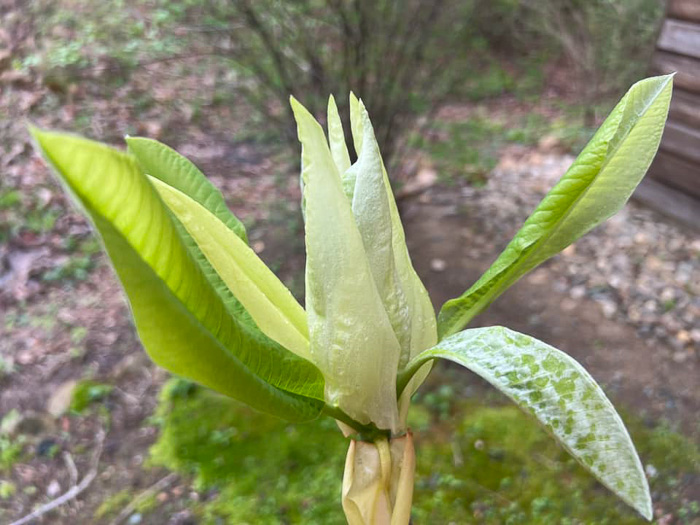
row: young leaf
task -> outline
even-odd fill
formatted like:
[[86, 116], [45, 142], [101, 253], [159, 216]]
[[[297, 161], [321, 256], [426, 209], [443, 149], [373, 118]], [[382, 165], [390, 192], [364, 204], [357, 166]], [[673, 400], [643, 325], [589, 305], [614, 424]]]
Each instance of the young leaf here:
[[[186, 194], [203, 206], [226, 224], [229, 229], [247, 244], [247, 238], [244, 226], [228, 209], [222, 195], [191, 161], [167, 146], [155, 140], [138, 137], [126, 137], [129, 151], [134, 157], [144, 172], [164, 182]], [[233, 295], [231, 291], [211, 265], [187, 230], [178, 219], [173, 217], [173, 222], [183, 242], [211, 285], [221, 298], [228, 312], [242, 323], [249, 325], [257, 330], [255, 323], [248, 312]]]
[[632, 86], [560, 181], [545, 197], [499, 257], [474, 285], [461, 296], [444, 303], [438, 318], [439, 333], [441, 338], [457, 332], [523, 275], [573, 242], [619, 210], [629, 198], [649, 167], [658, 147], [668, 111], [672, 88], [672, 75], [645, 79]]
[[209, 262], [224, 282], [249, 313], [262, 332], [296, 354], [310, 361], [308, 334], [305, 312], [289, 291], [246, 243], [241, 239], [211, 212], [183, 193], [159, 180], [152, 177], [151, 181], [163, 200], [192, 237]]
[[[352, 210], [364, 243], [376, 285], [401, 347], [399, 367], [403, 368], [411, 358], [437, 342], [436, 321], [433, 307], [425, 287], [416, 273], [411, 262], [400, 217], [367, 110], [361, 101], [357, 101], [355, 110], [359, 115], [359, 132], [363, 133], [361, 152], [353, 168], [357, 172], [352, 195]], [[430, 366], [426, 366], [424, 371], [413, 380], [400, 406], [402, 417], [406, 415], [409, 398], [427, 376]]]
[[302, 147], [302, 160], [306, 205], [306, 305], [311, 343], [311, 352], [326, 380], [326, 397], [330, 405], [338, 406], [354, 419], [364, 424], [372, 422], [380, 428], [396, 430], [398, 424], [395, 385], [400, 348], [374, 283], [363, 245], [350, 205], [341, 187], [341, 181], [322, 128], [309, 112], [295, 100], [291, 99]]
[[351, 206], [357, 227], [361, 237], [374, 282], [402, 351], [407, 355], [403, 364], [408, 361], [410, 342], [410, 312], [407, 307], [405, 294], [398, 279], [392, 242], [392, 219], [389, 204], [390, 194], [385, 190], [382, 160], [369, 117], [363, 107], [361, 112], [364, 133], [362, 151], [356, 163], [357, 175]]
[[360, 156], [363, 144], [363, 139], [364, 135], [362, 114], [360, 106], [360, 101], [354, 93], [350, 91], [349, 100], [350, 114], [351, 132], [356, 155], [358, 158]]
[[166, 145], [155, 140], [141, 137], [126, 137], [129, 152], [133, 155], [146, 174], [156, 178], [187, 195], [212, 213], [246, 243], [248, 242], [244, 225], [229, 210], [221, 193], [191, 161]]
[[351, 165], [350, 158], [346, 142], [342, 123], [334, 97], [331, 95], [328, 102], [327, 117], [329, 142], [332, 155], [339, 174], [344, 174]]
[[240, 322], [228, 312], [219, 295], [214, 291], [180, 237], [168, 210], [133, 158], [101, 144], [73, 136], [35, 130], [31, 131], [38, 145], [68, 190], [89, 216], [99, 233], [127, 294], [141, 340], [155, 362], [172, 371], [246, 403], [259, 410], [295, 421], [314, 419], [323, 407], [323, 378], [316, 367], [281, 347], [258, 330]]
[[443, 358], [464, 366], [490, 383], [508, 396], [521, 408], [535, 416], [575, 459], [609, 489], [648, 520], [652, 518], [652, 508], [648, 485], [642, 466], [628, 433], [616, 411], [601, 389], [580, 364], [564, 353], [536, 339], [502, 327], [488, 327], [465, 330], [442, 340], [434, 347], [423, 352], [410, 363], [406, 373], [399, 378], [399, 383], [404, 385], [414, 370], [432, 359]]

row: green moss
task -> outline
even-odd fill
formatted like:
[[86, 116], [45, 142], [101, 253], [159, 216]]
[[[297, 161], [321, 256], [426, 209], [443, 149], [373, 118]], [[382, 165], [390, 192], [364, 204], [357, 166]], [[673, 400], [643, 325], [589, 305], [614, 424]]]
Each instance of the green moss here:
[[151, 494], [139, 500], [135, 507], [135, 511], [141, 514], [147, 514], [157, 508], [159, 504], [156, 494]]
[[93, 403], [101, 401], [107, 397], [114, 387], [110, 385], [103, 384], [88, 380], [83, 380], [76, 385], [72, 395], [70, 406], [70, 410], [77, 414], [81, 414]]
[[151, 450], [153, 463], [166, 466], [174, 470], [194, 475], [195, 486], [200, 490], [215, 489], [217, 495], [197, 509], [206, 523], [222, 518], [237, 523], [344, 523], [339, 503], [341, 479], [347, 444], [333, 422], [327, 419], [304, 425], [291, 425], [283, 421], [259, 414], [233, 401], [175, 379], [164, 388], [157, 417], [161, 425], [161, 437]]
[[7, 471], [20, 459], [24, 448], [25, 441], [22, 435], [15, 438], [0, 434], [0, 473]]
[[12, 497], [16, 491], [16, 487], [13, 482], [2, 480], [0, 482], [0, 500], [6, 500]]
[[102, 502], [94, 513], [94, 517], [97, 519], [108, 518], [106, 517], [114, 516], [124, 508], [129, 503], [133, 496], [128, 489], [124, 489], [109, 496]]
[[[532, 419], [513, 406], [485, 406], [453, 397], [447, 418], [442, 417], [427, 394], [411, 409], [411, 425], [415, 432], [418, 461], [413, 516], [414, 523], [557, 524], [640, 524], [644, 521], [600, 485], [549, 437]], [[325, 419], [303, 425], [292, 425], [254, 412], [237, 403], [177, 379], [165, 386], [156, 418], [162, 434], [152, 449], [152, 462], [194, 477], [195, 488], [208, 494], [192, 508], [204, 523], [345, 523], [340, 504], [340, 484], [347, 445], [332, 421]], [[667, 511], [677, 510], [678, 523], [691, 523], [700, 516], [700, 504], [690, 499], [687, 480], [700, 476], [700, 451], [691, 441], [663, 426], [650, 428], [639, 420], [625, 417], [644, 463], [653, 465], [655, 474], [650, 480], [655, 503]], [[440, 397], [440, 388], [433, 395]]]
[[[414, 518], [417, 523], [439, 523], [460, 520], [497, 524], [558, 523], [631, 524], [644, 522], [600, 485], [529, 418], [514, 407], [485, 407], [462, 405], [466, 417], [453, 428], [451, 443], [419, 435], [417, 488], [414, 503]], [[696, 479], [700, 472], [700, 458], [698, 448], [689, 440], [663, 426], [650, 429], [639, 421], [632, 419], [628, 426], [645, 464], [653, 464], [657, 473], [650, 481], [655, 503], [667, 510], [682, 508], [687, 523], [698, 517], [683, 491], [668, 490], [684, 479]], [[433, 431], [433, 436], [443, 433]]]

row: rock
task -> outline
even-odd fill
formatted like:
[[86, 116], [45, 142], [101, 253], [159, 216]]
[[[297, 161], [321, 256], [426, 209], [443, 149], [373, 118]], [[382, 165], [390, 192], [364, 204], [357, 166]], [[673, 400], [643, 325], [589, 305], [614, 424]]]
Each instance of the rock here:
[[586, 290], [585, 286], [581, 285], [573, 287], [570, 291], [569, 294], [572, 299], [577, 300], [583, 298], [586, 294]]
[[623, 282], [622, 278], [618, 275], [611, 275], [608, 279], [608, 284], [613, 288], [618, 289], [622, 287], [623, 286]]
[[676, 338], [680, 343], [685, 344], [683, 345], [688, 344], [691, 340], [691, 335], [688, 331], [684, 330], [680, 330], [680, 331], [676, 333]]
[[600, 302], [603, 313], [606, 318], [612, 318], [616, 313], [618, 308], [616, 303], [611, 300], [605, 300]]
[[49, 484], [46, 490], [46, 494], [49, 498], [53, 499], [59, 495], [61, 491], [61, 487], [58, 481], [54, 479]]
[[69, 410], [74, 390], [78, 382], [74, 380], [70, 380], [63, 383], [56, 388], [47, 403], [47, 412], [57, 419], [59, 417]]
[[667, 287], [662, 290], [662, 291], [660, 295], [660, 298], [662, 302], [666, 302], [673, 301], [675, 297], [675, 291], [673, 288]]
[[548, 272], [545, 270], [540, 269], [532, 272], [527, 278], [529, 282], [535, 285], [544, 285], [548, 281], [549, 277]]
[[656, 310], [656, 301], [649, 299], [651, 300], [648, 300], [644, 303], [643, 308], [646, 312], [654, 313]]
[[684, 351], [678, 351], [673, 354], [672, 358], [674, 362], [681, 364], [685, 362], [688, 358], [688, 354]]
[[571, 257], [575, 255], [576, 253], [576, 248], [574, 244], [571, 244], [561, 252], [563, 256], [567, 257]]
[[447, 267], [447, 262], [442, 259], [436, 258], [431, 260], [430, 264], [431, 270], [435, 271], [436, 272], [443, 272]]
[[658, 474], [658, 471], [655, 466], [651, 464], [647, 464], [645, 467], [645, 472], [648, 478], [651, 479], [655, 478]]

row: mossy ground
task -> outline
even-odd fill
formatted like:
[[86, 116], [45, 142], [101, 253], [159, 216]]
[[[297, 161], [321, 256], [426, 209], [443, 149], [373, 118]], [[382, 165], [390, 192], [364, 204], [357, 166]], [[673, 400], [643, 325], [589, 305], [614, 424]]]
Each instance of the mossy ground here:
[[[571, 459], [535, 422], [512, 406], [463, 400], [450, 404], [439, 392], [426, 395], [412, 408], [411, 424], [415, 432], [418, 458], [413, 516], [414, 523], [573, 524], [632, 524], [644, 521], [620, 503]], [[340, 504], [340, 485], [347, 444], [331, 420], [323, 419], [304, 425], [292, 425], [254, 412], [237, 403], [180, 380], [173, 380], [165, 386], [156, 418], [161, 428], [161, 436], [152, 449], [152, 462], [194, 477], [194, 485], [206, 495], [192, 506], [204, 523], [345, 523]], [[625, 417], [650, 477], [656, 507], [673, 512], [680, 523], [693, 523], [700, 515], [698, 503], [690, 500], [687, 493], [700, 474], [700, 450], [691, 442], [663, 426], [650, 427], [641, 421]]]

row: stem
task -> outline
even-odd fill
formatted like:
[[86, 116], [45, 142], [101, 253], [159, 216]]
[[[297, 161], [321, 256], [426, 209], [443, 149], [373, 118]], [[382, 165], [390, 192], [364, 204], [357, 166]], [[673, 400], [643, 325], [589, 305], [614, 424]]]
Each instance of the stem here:
[[364, 441], [368, 441], [372, 442], [381, 437], [388, 438], [391, 433], [389, 430], [384, 430], [380, 429], [374, 424], [361, 424], [352, 418], [340, 408], [331, 406], [327, 404], [322, 408], [322, 413], [346, 424], [358, 433], [357, 439]]
[[397, 378], [397, 399], [399, 399], [408, 384], [415, 374], [424, 364], [428, 362], [431, 358], [422, 357], [420, 355], [409, 362], [403, 370], [398, 373]]

